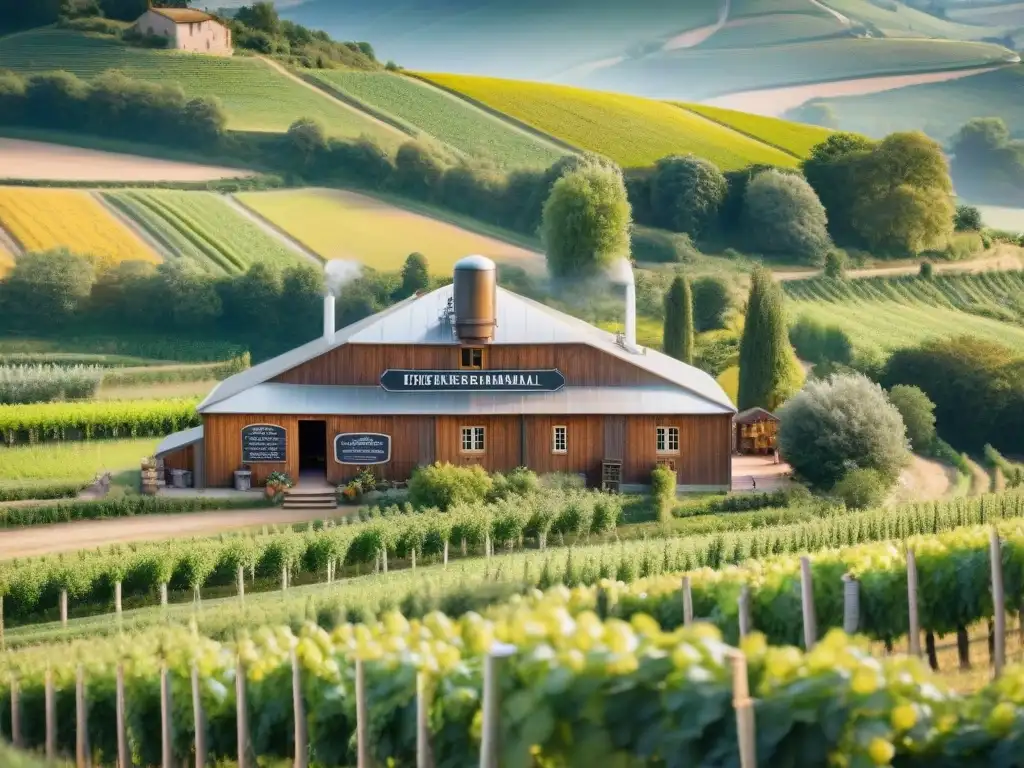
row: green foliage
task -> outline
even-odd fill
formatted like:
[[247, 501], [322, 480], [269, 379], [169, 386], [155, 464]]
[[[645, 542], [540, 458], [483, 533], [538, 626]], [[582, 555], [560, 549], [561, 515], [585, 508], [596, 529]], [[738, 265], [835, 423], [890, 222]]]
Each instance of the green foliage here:
[[480, 465], [460, 466], [439, 462], [429, 466], [417, 468], [409, 482], [409, 499], [414, 506], [421, 508], [435, 508], [446, 511], [460, 504], [481, 503], [492, 489], [492, 480]]
[[874, 469], [858, 468], [846, 473], [832, 488], [830, 495], [840, 500], [850, 509], [864, 509], [877, 506], [881, 504], [892, 482], [885, 474]]
[[676, 473], [667, 467], [660, 466], [651, 471], [651, 493], [652, 501], [656, 508], [659, 521], [666, 522], [671, 519], [677, 496], [677, 478]]
[[726, 178], [715, 164], [692, 155], [684, 156], [672, 155], [658, 161], [651, 176], [651, 208], [655, 221], [665, 229], [688, 234], [694, 239], [707, 234], [714, 228], [727, 192]]
[[506, 474], [497, 472], [491, 475], [492, 484], [487, 496], [489, 501], [495, 501], [515, 497], [525, 497], [539, 490], [540, 486], [540, 481], [536, 473], [525, 467], [519, 467]]
[[858, 375], [836, 375], [824, 381], [811, 381], [778, 411], [781, 421], [778, 434], [779, 449], [796, 473], [816, 486], [827, 488], [834, 484], [848, 472], [856, 468], [877, 470], [893, 481], [909, 460], [906, 431], [899, 412], [889, 401], [882, 389], [865, 377]]
[[[56, 503], [27, 506], [13, 506], [0, 508], [0, 528], [17, 528], [85, 520], [105, 519], [146, 515], [181, 514], [193, 512], [262, 506], [264, 502], [258, 499], [231, 500], [208, 498], [177, 499], [136, 495], [128, 495], [120, 498], [91, 501], [60, 501]], [[52, 488], [55, 493], [64, 486], [57, 484], [43, 487], [37, 485], [41, 490], [30, 497], [36, 499], [46, 499], [45, 488]], [[4, 492], [0, 489], [0, 500], [11, 500], [2, 497]]]
[[700, 253], [689, 236], [683, 233], [674, 233], [663, 230], [634, 226], [630, 235], [630, 253], [633, 260], [640, 263], [688, 263], [696, 260]]
[[677, 275], [665, 296], [665, 312], [663, 349], [666, 354], [688, 364], [693, 364], [694, 347], [693, 299], [688, 278]]
[[825, 278], [840, 280], [845, 279], [846, 273], [847, 256], [844, 251], [837, 249], [832, 249], [827, 253], [825, 257], [823, 273]]
[[894, 385], [888, 394], [889, 399], [899, 412], [906, 427], [907, 436], [912, 450], [919, 453], [926, 451], [936, 438], [936, 418], [934, 414], [935, 405], [920, 388], [910, 385]]
[[97, 366], [79, 366], [65, 367], [52, 365], [12, 366], [0, 364], [0, 405], [23, 404], [71, 399], [86, 399], [94, 396], [104, 376], [104, 369]]
[[401, 273], [402, 277], [401, 292], [398, 297], [403, 298], [408, 297], [425, 290], [430, 286], [429, 272], [426, 258], [421, 253], [412, 253], [407, 257]]
[[813, 318], [801, 314], [797, 322], [789, 328], [789, 339], [799, 358], [815, 364], [824, 363], [835, 363], [841, 365], [850, 365], [854, 359], [853, 343], [840, 327], [833, 325], [825, 325]]
[[797, 175], [768, 169], [754, 177], [746, 187], [744, 214], [745, 230], [753, 248], [760, 252], [776, 255], [795, 256], [798, 260], [812, 264], [820, 264], [831, 244], [828, 232], [825, 209], [811, 186]]
[[0, 406], [0, 434], [8, 444], [28, 441], [30, 435], [39, 440], [91, 439], [121, 437], [159, 436], [201, 424], [196, 410], [197, 400], [170, 399], [159, 400], [64, 403]]
[[753, 407], [762, 407], [772, 412], [800, 388], [801, 371], [788, 338], [784, 315], [782, 293], [769, 271], [760, 267], [753, 272], [739, 357], [740, 377], [737, 408], [744, 410]]
[[19, 257], [14, 268], [2, 283], [2, 295], [0, 299], [4, 311], [0, 323], [8, 327], [21, 325], [47, 331], [67, 326], [69, 319], [86, 306], [95, 277], [95, 270], [90, 262], [63, 249], [24, 254]]
[[32, 482], [10, 483], [5, 481], [0, 487], [0, 502], [5, 502], [27, 500], [49, 500], [75, 497], [83, 488], [86, 483], [78, 482]]
[[840, 132], [831, 135], [828, 139], [814, 147], [811, 154], [801, 165], [805, 178], [817, 194], [827, 213], [829, 232], [837, 243], [845, 244], [858, 239], [854, 228], [853, 215], [854, 206], [858, 198], [859, 166], [870, 154], [876, 143], [858, 134]]
[[1009, 461], [998, 451], [990, 445], [986, 444], [984, 447], [984, 454], [987, 462], [991, 467], [999, 469], [1003, 475], [1006, 483], [1006, 488], [1015, 488], [1024, 486], [1024, 463]]
[[934, 275], [934, 267], [932, 263], [927, 261], [922, 261], [919, 268], [919, 277], [925, 280], [931, 280]]
[[954, 219], [954, 229], [959, 232], [970, 231], [980, 231], [983, 227], [982, 216], [980, 210], [976, 207], [968, 205], [958, 205], [955, 210]]
[[711, 276], [707, 276], [697, 279], [692, 285], [694, 320], [694, 328], [697, 333], [724, 328], [727, 316], [733, 305], [733, 298], [728, 285], [722, 278]]
[[[1021, 188], [1024, 183], [1024, 148], [1013, 138], [1004, 119], [993, 117], [973, 118], [962, 126], [951, 142], [952, 155], [951, 170], [959, 193], [973, 200], [1005, 204], [1020, 205], [1024, 199]], [[963, 205], [965, 218], [961, 218], [958, 206], [956, 224], [958, 230], [981, 230], [981, 214], [975, 209]]]
[[555, 183], [544, 207], [542, 229], [549, 270], [555, 277], [570, 277], [590, 274], [603, 269], [628, 254], [631, 213], [621, 172], [605, 167], [588, 167], [566, 173]]

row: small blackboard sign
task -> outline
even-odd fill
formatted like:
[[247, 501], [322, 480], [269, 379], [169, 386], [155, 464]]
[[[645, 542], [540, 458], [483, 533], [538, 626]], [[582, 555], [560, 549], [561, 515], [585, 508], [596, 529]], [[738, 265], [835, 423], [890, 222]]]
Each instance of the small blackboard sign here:
[[338, 463], [354, 465], [364, 465], [381, 464], [389, 462], [391, 457], [391, 435], [376, 433], [342, 433], [335, 436], [335, 457]]
[[247, 425], [241, 430], [242, 448], [242, 460], [243, 464], [256, 463], [286, 463], [286, 429], [276, 425], [264, 424]]

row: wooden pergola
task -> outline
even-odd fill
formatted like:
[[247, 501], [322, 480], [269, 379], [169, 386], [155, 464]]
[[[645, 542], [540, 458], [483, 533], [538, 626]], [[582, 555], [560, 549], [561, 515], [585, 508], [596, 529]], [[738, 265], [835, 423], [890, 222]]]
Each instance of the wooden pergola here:
[[759, 407], [754, 407], [738, 413], [734, 418], [734, 452], [741, 454], [771, 454], [777, 449], [777, 433], [780, 419], [769, 411]]

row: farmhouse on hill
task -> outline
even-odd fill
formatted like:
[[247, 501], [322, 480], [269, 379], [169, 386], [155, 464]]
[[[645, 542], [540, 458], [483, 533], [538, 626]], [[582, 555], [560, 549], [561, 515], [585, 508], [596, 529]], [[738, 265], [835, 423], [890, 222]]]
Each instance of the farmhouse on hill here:
[[168, 47], [179, 50], [214, 55], [229, 56], [233, 54], [231, 31], [210, 14], [198, 10], [183, 8], [150, 8], [135, 23], [134, 28], [138, 33], [163, 37], [168, 40]]
[[661, 464], [674, 470], [680, 490], [715, 491], [730, 489], [734, 404], [712, 377], [698, 369], [635, 343], [635, 287], [627, 284], [624, 334], [613, 335], [549, 307], [498, 287], [494, 262], [481, 256], [470, 256], [455, 264], [454, 283], [410, 298], [339, 331], [335, 327], [334, 296], [324, 298], [324, 328], [322, 337], [224, 380], [198, 405], [202, 426], [167, 436], [156, 450], [167, 468], [191, 470], [196, 487], [231, 487], [236, 470], [250, 471], [253, 485], [263, 485], [271, 472], [284, 472], [297, 482], [295, 490], [334, 487], [368, 468], [381, 480], [405, 482], [417, 467], [438, 462], [480, 465], [490, 473], [525, 466], [539, 473], [564, 472], [584, 476], [588, 485], [614, 491], [649, 486], [652, 471]]

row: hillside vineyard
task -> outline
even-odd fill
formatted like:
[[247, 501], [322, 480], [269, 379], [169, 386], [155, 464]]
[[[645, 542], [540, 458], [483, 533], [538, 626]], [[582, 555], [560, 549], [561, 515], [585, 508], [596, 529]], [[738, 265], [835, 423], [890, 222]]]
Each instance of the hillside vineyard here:
[[620, 490], [648, 484], [652, 469], [661, 464], [675, 470], [678, 485], [688, 490], [727, 490], [731, 483], [731, 401], [708, 374], [660, 353], [635, 345], [635, 286], [626, 285], [626, 332], [620, 338], [496, 286], [495, 263], [475, 255], [456, 264], [454, 284], [412, 298], [336, 332], [333, 296], [325, 298], [323, 337], [221, 382], [198, 407], [203, 425], [168, 436], [156, 451], [168, 466], [192, 470], [196, 486], [231, 486], [235, 470], [250, 469], [253, 482], [261, 485], [272, 472], [285, 472], [308, 487], [346, 482], [366, 468], [387, 481], [406, 482], [417, 467], [437, 462], [481, 466], [491, 473], [525, 466], [538, 472], [567, 472], [584, 476], [589, 486]]

